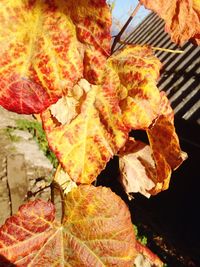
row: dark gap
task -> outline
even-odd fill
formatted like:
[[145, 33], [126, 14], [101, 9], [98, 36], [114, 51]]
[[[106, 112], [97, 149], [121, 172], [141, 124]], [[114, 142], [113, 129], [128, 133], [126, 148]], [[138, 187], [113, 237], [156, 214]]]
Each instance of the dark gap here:
[[[188, 71], [188, 74], [186, 71], [187, 69], [198, 56], [198, 55], [195, 54], [189, 61], [188, 60], [180, 70], [176, 71], [176, 69], [181, 62], [185, 60], [188, 56], [180, 58], [176, 64], [169, 70], [171, 71], [164, 71], [162, 74], [162, 76], [158, 83], [158, 87], [160, 87], [165, 80], [169, 80], [167, 84], [165, 84], [165, 86], [161, 89], [165, 91], [171, 87], [173, 87], [174, 83], [181, 77], [184, 76], [184, 83], [187, 79], [188, 81], [188, 76], [190, 77], [194, 76], [193, 75], [192, 71], [193, 72], [199, 67], [196, 63], [195, 68], [195, 70], [193, 68]], [[174, 76], [173, 77], [170, 81], [169, 76], [169, 75]], [[200, 54], [199, 52], [198, 54]], [[168, 75], [166, 75], [167, 73]]]

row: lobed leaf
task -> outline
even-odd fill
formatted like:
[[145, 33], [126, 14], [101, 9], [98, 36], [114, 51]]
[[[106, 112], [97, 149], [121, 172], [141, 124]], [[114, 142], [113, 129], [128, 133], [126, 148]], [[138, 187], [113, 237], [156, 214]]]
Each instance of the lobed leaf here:
[[[63, 106], [59, 102], [60, 108], [55, 108], [58, 110], [57, 115], [52, 111], [53, 106], [42, 114], [43, 125], [51, 148], [54, 152], [71, 179], [78, 183], [92, 183], [101, 171], [105, 168], [106, 164], [118, 151], [124, 144], [128, 138], [128, 134], [131, 129], [147, 129], [152, 122], [158, 115], [160, 111], [159, 106], [161, 99], [160, 93], [156, 86], [156, 81], [159, 75], [160, 63], [158, 59], [154, 57], [150, 48], [145, 46], [130, 46], [109, 58], [103, 70], [100, 70], [98, 85], [93, 85], [82, 79], [73, 89], [72, 97], [76, 98], [75, 93], [78, 92], [79, 101], [74, 105], [72, 100], [70, 105]], [[70, 121], [67, 115], [70, 114]]]
[[93, 267], [102, 266], [123, 266], [132, 267], [134, 259], [137, 253], [135, 247], [135, 238], [128, 209], [121, 199], [113, 193], [109, 189], [100, 187], [96, 188], [92, 186], [80, 186], [69, 193], [65, 199], [65, 215], [62, 225], [55, 221], [55, 210], [52, 203], [41, 200], [36, 200], [21, 206], [17, 214], [8, 219], [4, 225], [0, 228], [0, 253], [3, 257], [0, 260], [0, 265], [4, 266], [3, 256], [17, 266], [80, 266]]
[[[25, 114], [39, 113], [46, 109], [51, 104], [56, 102], [63, 94], [68, 94], [80, 78], [85, 75], [84, 66], [88, 72], [93, 68], [93, 62], [100, 58], [100, 63], [110, 54], [110, 29], [111, 21], [110, 10], [105, 1], [85, 0], [70, 1], [60, 0], [44, 1], [36, 0], [32, 1], [26, 0], [2, 0], [0, 4], [0, 105], [9, 110]], [[99, 51], [94, 57], [93, 61], [85, 59], [90, 52]]]
[[147, 46], [141, 46], [137, 45], [135, 46], [126, 46], [126, 48], [120, 51], [115, 55], [108, 59], [108, 63], [115, 71], [119, 77], [120, 83], [118, 90], [118, 92], [120, 99], [120, 107], [122, 111], [122, 116], [124, 124], [131, 129], [146, 129], [158, 115], [159, 113], [158, 107], [160, 103], [160, 94], [158, 88], [156, 87], [156, 83], [159, 77], [159, 73], [161, 66], [160, 60], [154, 56], [151, 48]]
[[104, 84], [100, 86], [91, 85], [85, 81], [81, 81], [80, 86], [84, 92], [82, 99], [80, 99], [76, 117], [69, 123], [58, 123], [57, 119], [52, 115], [50, 108], [42, 114], [43, 125], [51, 148], [57, 156], [66, 172], [68, 173], [71, 179], [78, 183], [92, 183], [100, 172], [104, 169], [106, 164], [126, 141], [128, 131], [124, 126], [120, 114], [121, 114], [118, 102], [118, 98], [115, 89], [115, 79], [109, 76], [104, 75]]
[[147, 8], [155, 12], [164, 20], [166, 24], [165, 28], [167, 32], [169, 32], [173, 41], [178, 44], [182, 44], [187, 41], [190, 40], [194, 41], [198, 46], [200, 43], [200, 4], [199, 0], [181, 0], [183, 1], [177, 0], [168, 1], [162, 0], [140, 0], [141, 4], [142, 4]]

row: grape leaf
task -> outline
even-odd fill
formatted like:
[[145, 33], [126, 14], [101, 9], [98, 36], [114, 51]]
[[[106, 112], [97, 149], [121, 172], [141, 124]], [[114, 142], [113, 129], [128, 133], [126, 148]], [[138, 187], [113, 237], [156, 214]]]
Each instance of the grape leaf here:
[[170, 33], [172, 41], [176, 43], [181, 45], [185, 42], [189, 40], [193, 41], [199, 45], [200, 43], [200, 0], [181, 0], [183, 1], [175, 0], [170, 1], [160, 0], [140, 0], [140, 3], [144, 5], [147, 8], [157, 13], [166, 23], [165, 30]]
[[[0, 229], [0, 254], [18, 266], [86, 266], [91, 267], [102, 266], [123, 266], [132, 267], [134, 259], [137, 254], [134, 232], [132, 226], [130, 215], [128, 209], [121, 199], [107, 188], [100, 187], [96, 188], [92, 186], [81, 186], [72, 190], [66, 197], [64, 201], [65, 207], [65, 215], [62, 224], [55, 221], [55, 209], [52, 203], [41, 200], [36, 200], [21, 206], [17, 214], [9, 218]], [[3, 266], [3, 260], [1, 259], [0, 265]]]
[[158, 108], [161, 100], [159, 91], [157, 87], [156, 88], [156, 83], [159, 77], [159, 72], [161, 67], [161, 63], [158, 58], [153, 55], [152, 49], [148, 46], [141, 46], [137, 45], [135, 46], [127, 46], [122, 50], [112, 57], [108, 59], [108, 64], [115, 70], [119, 77], [121, 83], [119, 87], [120, 107], [122, 111], [123, 122], [124, 122], [126, 126], [132, 129], [147, 129], [154, 119], [158, 116], [159, 112]]
[[63, 111], [63, 106], [59, 107], [61, 117], [65, 114], [72, 114], [73, 116], [70, 121], [66, 118], [66, 123], [61, 123], [60, 117], [51, 111], [51, 108], [42, 113], [43, 125], [51, 148], [54, 152], [71, 179], [78, 183], [92, 183], [100, 172], [105, 168], [107, 162], [114, 156], [127, 140], [128, 134], [131, 129], [147, 129], [152, 122], [160, 113], [159, 106], [161, 99], [159, 91], [156, 86], [156, 81], [159, 75], [160, 63], [158, 59], [154, 57], [150, 48], [146, 46], [128, 46], [127, 48], [112, 56], [108, 59], [103, 71], [99, 75], [98, 85], [93, 85], [82, 79], [73, 91], [81, 92], [75, 109], [76, 111], [74, 117], [74, 106], [66, 106], [67, 112]]
[[[67, 94], [84, 74], [84, 65], [86, 68], [86, 73], [90, 73], [93, 68], [93, 62], [102, 62], [110, 53], [110, 33], [111, 17], [109, 8], [104, 0], [101, 1], [89, 0], [66, 1], [62, 0], [42, 1], [38, 0], [31, 1], [15, 0], [2, 0], [0, 4], [0, 105], [9, 110], [25, 114], [39, 113], [58, 100], [63, 94]], [[91, 54], [90, 50], [94, 53], [93, 60], [86, 60], [88, 54]], [[97, 53], [93, 52], [97, 49]]]
[[137, 242], [136, 246], [137, 250], [139, 253], [136, 258], [134, 262], [135, 266], [138, 267], [142, 266], [147, 267], [163, 267], [164, 265], [162, 261], [158, 258], [158, 256], [153, 253], [147, 247], [143, 245], [139, 242]]
[[147, 133], [149, 140], [150, 146], [138, 141], [136, 141], [132, 138], [129, 139], [124, 149], [120, 153], [120, 159], [121, 181], [124, 188], [130, 199], [131, 197], [131, 193], [139, 192], [147, 197], [154, 195], [164, 190], [168, 189], [171, 175], [171, 171], [175, 169], [187, 158], [187, 154], [181, 151], [178, 138], [173, 123], [165, 115], [160, 115], [147, 131]]
[[121, 112], [119, 107], [117, 95], [115, 91], [115, 76], [110, 74], [110, 76], [104, 76], [104, 84], [101, 86], [91, 85], [85, 81], [85, 83], [81, 82], [80, 85], [85, 92], [77, 107], [78, 112], [76, 117], [69, 123], [62, 124], [58, 122], [49, 109], [42, 113], [43, 125], [48, 139], [49, 145], [54, 152], [66, 171], [69, 175], [71, 179], [78, 183], [92, 183], [110, 159], [126, 141], [128, 132], [124, 126], [121, 118], [120, 117]]

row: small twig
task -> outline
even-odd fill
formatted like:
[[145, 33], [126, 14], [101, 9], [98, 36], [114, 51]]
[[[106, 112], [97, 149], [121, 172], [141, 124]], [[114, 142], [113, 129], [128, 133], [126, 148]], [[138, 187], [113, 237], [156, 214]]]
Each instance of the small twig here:
[[51, 184], [51, 201], [54, 205], [55, 203], [54, 204], [55, 200], [55, 191], [56, 189], [59, 193], [61, 200], [61, 204], [62, 208], [61, 223], [62, 223], [64, 218], [65, 212], [64, 213], [65, 207], [64, 194], [63, 190], [59, 184], [55, 181], [54, 180]]
[[151, 47], [152, 49], [156, 51], [157, 50], [171, 53], [177, 53], [181, 54], [185, 52], [181, 50], [174, 50], [163, 48], [155, 47]]
[[[172, 53], [176, 53], [181, 54], [185, 52], [181, 50], [173, 50], [165, 48], [162, 48], [150, 46], [152, 49], [152, 50], [156, 51], [159, 50], [157, 51], [162, 51]], [[133, 44], [125, 41], [119, 41], [120, 44], [124, 44], [126, 45]]]
[[131, 15], [122, 28], [115, 38], [112, 45], [111, 50], [111, 55], [114, 51], [115, 47], [117, 44], [118, 42], [119, 44], [122, 35], [125, 31], [132, 20], [135, 16], [141, 6], [141, 5], [139, 2], [138, 4], [134, 10]]

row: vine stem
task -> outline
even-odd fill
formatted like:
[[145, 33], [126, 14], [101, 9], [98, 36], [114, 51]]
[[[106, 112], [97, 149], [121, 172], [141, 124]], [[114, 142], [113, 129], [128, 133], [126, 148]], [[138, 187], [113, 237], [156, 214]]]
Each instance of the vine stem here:
[[55, 200], [55, 190], [57, 190], [59, 192], [61, 200], [61, 206], [62, 206], [61, 208], [62, 212], [61, 217], [61, 223], [63, 222], [64, 216], [65, 215], [64, 212], [65, 205], [64, 204], [64, 195], [63, 190], [59, 183], [56, 181], [59, 173], [61, 169], [61, 164], [59, 164], [57, 168], [55, 173], [54, 178], [51, 184], [51, 200], [54, 205], [55, 203], [54, 204]]
[[185, 52], [181, 50], [174, 50], [163, 48], [155, 47], [151, 47], [152, 49], [156, 51], [156, 50], [161, 51], [172, 53], [176, 53], [181, 54]]
[[117, 44], [118, 43], [120, 42], [122, 34], [124, 33], [130, 23], [137, 13], [141, 6], [141, 5], [139, 2], [133, 11], [131, 15], [126, 22], [120, 31], [115, 37], [111, 48], [111, 54], [115, 53], [114, 52], [114, 50]]

